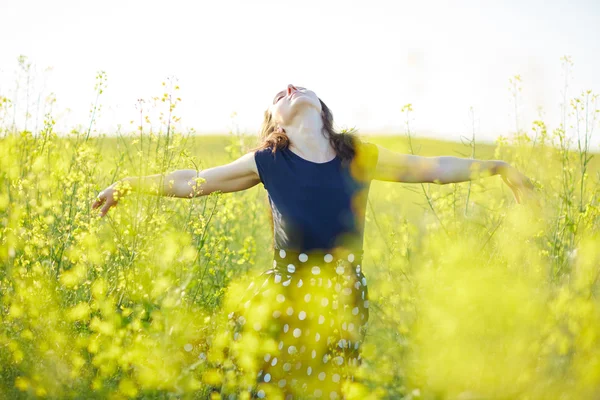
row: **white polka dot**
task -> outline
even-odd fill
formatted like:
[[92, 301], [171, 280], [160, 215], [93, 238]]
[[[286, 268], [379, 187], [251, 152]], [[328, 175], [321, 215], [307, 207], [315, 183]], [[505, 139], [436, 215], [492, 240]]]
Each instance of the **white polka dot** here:
[[344, 348], [346, 345], [346, 341], [345, 339], [341, 339], [338, 343], [338, 345], [340, 348]]
[[271, 378], [271, 376], [268, 372], [266, 375], [265, 373], [264, 380], [266, 382], [270, 382]]
[[365, 298], [365, 291], [364, 290], [361, 292], [361, 296], [364, 301]]
[[279, 350], [283, 349], [284, 344], [283, 341], [280, 341], [279, 346], [278, 344], [278, 348]]
[[257, 396], [260, 398], [265, 398], [266, 394], [264, 390], [263, 391], [262, 389], [257, 392]]
[[279, 294], [276, 296], [276, 300], [281, 303], [285, 301], [285, 296], [281, 294]]
[[278, 383], [278, 385], [281, 389], [282, 388], [286, 385], [286, 381], [285, 379], [281, 379]]
[[288, 353], [291, 354], [295, 354], [297, 351], [296, 347], [292, 345], [288, 347]]
[[314, 394], [315, 397], [320, 398], [322, 395], [322, 390], [318, 389], [316, 389], [313, 394]]
[[349, 262], [353, 262], [355, 258], [354, 255], [355, 254], [350, 253], [352, 254], [349, 254], [347, 258]]
[[354, 285], [355, 289], [358, 290], [359, 290], [359, 289], [361, 285], [362, 284], [358, 281], [356, 281]]
[[286, 287], [290, 285], [291, 281], [291, 279], [289, 279], [285, 281], [281, 284]]
[[297, 328], [295, 328], [293, 332], [293, 336], [297, 338], [301, 336], [301, 329]]
[[352, 310], [352, 314], [354, 315], [358, 315], [359, 311], [358, 307], [354, 307]]
[[246, 321], [245, 317], [244, 316], [240, 316], [238, 319], [238, 322], [242, 325], [244, 325]]
[[342, 292], [345, 295], [350, 295], [352, 292], [353, 291], [349, 288], [344, 288]]
[[287, 267], [288, 272], [290, 273], [294, 273], [296, 269], [296, 268], [293, 264], [289, 264]]
[[264, 360], [266, 362], [268, 362], [270, 360], [271, 356], [271, 355], [267, 353], [266, 355], [265, 353]]
[[308, 375], [310, 376], [312, 372], [312, 368], [309, 366], [307, 369], [307, 375]]
[[281, 315], [281, 311], [277, 310], [275, 310], [272, 315], [273, 315], [274, 318], [279, 318]]
[[276, 267], [277, 265], [277, 261], [275, 260], [273, 260], [273, 267]]
[[342, 365], [344, 362], [344, 358], [341, 356], [337, 356], [336, 358], [335, 356], [334, 362], [338, 365]]
[[303, 253], [302, 252], [299, 256], [299, 260], [302, 262], [306, 262], [308, 259], [308, 258], [307, 254]]
[[262, 327], [260, 323], [261, 322], [256, 322], [253, 327], [255, 331], [260, 331]]
[[311, 294], [309, 293], [307, 293], [304, 297], [305, 302], [309, 302], [311, 298]]
[[285, 250], [281, 249], [279, 253], [279, 254], [281, 258], [285, 258], [286, 254]]
[[274, 280], [275, 283], [280, 283], [282, 278], [281, 279], [281, 275], [277, 274], [276, 273]]
[[320, 315], [318, 321], [319, 324], [323, 324], [325, 320], [325, 317], [322, 315]]
[[364, 302], [364, 306], [365, 308], [369, 308], [369, 300], [365, 300]]
[[321, 372], [318, 376], [318, 379], [322, 381], [326, 378], [326, 374], [325, 372]]
[[284, 333], [287, 333], [289, 329], [289, 325], [287, 324], [285, 324], [283, 328]]
[[333, 260], [333, 256], [330, 254], [326, 254], [324, 257], [324, 261], [328, 263], [332, 261]]
[[298, 315], [298, 317], [300, 320], [304, 320], [306, 317], [306, 313], [305, 311], [301, 311]]
[[331, 280], [329, 279], [328, 278], [327, 288], [331, 288], [332, 284]]
[[345, 268], [342, 266], [338, 266], [336, 269], [336, 273], [339, 275], [341, 275], [345, 272]]
[[186, 352], [190, 352], [193, 348], [192, 344], [188, 344], [190, 343], [184, 345], [184, 349]]
[[354, 329], [354, 325], [353, 323], [349, 323], [348, 327], [348, 331], [352, 332]]
[[300, 279], [297, 285], [298, 288], [302, 287], [303, 283], [302, 279]]
[[357, 273], [360, 273], [361, 271], [361, 266], [359, 265], [357, 265], [356, 270]]
[[333, 391], [331, 392], [330, 393], [330, 399], [333, 400], [337, 400], [339, 398], [339, 394], [338, 396], [337, 392]]
[[271, 363], [272, 366], [275, 366], [277, 363], [277, 359], [278, 358], [274, 357]]
[[286, 371], [286, 372], [291, 370], [291, 364], [289, 363], [285, 363], [283, 366], [283, 370]]
[[297, 362], [296, 365], [295, 369], [296, 368], [298, 370], [302, 367], [302, 363], [301, 362]]
[[347, 322], [343, 322], [342, 327], [343, 330], [347, 330]]
[[340, 381], [340, 375], [338, 374], [333, 374], [332, 379], [332, 381], [337, 383], [338, 382]]
[[316, 275], [320, 274], [320, 268], [317, 266], [312, 267], [312, 270], [311, 270], [314, 275]]
[[329, 304], [329, 300], [327, 298], [323, 298], [321, 302], [321, 305], [325, 307], [326, 306]]
[[290, 316], [293, 314], [293, 309], [292, 307], [288, 307], [286, 311], [286, 313], [289, 317]]
[[316, 350], [312, 350], [311, 355], [313, 359], [316, 358]]
[[315, 337], [315, 341], [319, 341], [320, 339], [320, 334], [318, 333], [316, 333]]
[[324, 363], [327, 363], [329, 360], [329, 358], [327, 354], [325, 354], [322, 359], [323, 364]]
[[367, 286], [367, 282], [366, 277], [363, 277], [362, 280], [362, 284], [365, 286]]

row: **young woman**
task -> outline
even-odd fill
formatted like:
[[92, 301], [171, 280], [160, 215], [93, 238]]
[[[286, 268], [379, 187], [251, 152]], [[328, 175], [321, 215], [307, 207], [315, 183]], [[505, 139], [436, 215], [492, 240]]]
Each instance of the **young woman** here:
[[[188, 198], [220, 191], [224, 193], [245, 190], [262, 182], [267, 191], [272, 213], [274, 234], [273, 266], [260, 277], [260, 284], [253, 283], [239, 302], [240, 307], [229, 315], [232, 342], [228, 346], [229, 368], [239, 374], [251, 372], [252, 377], [258, 377], [257, 385], [244, 380], [256, 397], [307, 398], [335, 399], [344, 397], [344, 384], [353, 380], [353, 371], [361, 362], [360, 349], [367, 325], [369, 310], [367, 282], [362, 270], [364, 213], [371, 180], [418, 183], [425, 182], [442, 184], [467, 181], [480, 176], [499, 175], [512, 190], [518, 203], [533, 187], [529, 179], [505, 162], [464, 159], [453, 157], [424, 157], [396, 153], [378, 145], [362, 141], [353, 134], [334, 132], [332, 113], [313, 91], [290, 84], [275, 96], [273, 103], [265, 113], [259, 146], [231, 163], [198, 172], [194, 170], [177, 170], [163, 177], [159, 174], [140, 178], [132, 177], [121, 180], [132, 190], [148, 193], [162, 182], [161, 195]], [[118, 202], [119, 190], [116, 182], [100, 193], [93, 205], [94, 209], [101, 206], [101, 217]]]

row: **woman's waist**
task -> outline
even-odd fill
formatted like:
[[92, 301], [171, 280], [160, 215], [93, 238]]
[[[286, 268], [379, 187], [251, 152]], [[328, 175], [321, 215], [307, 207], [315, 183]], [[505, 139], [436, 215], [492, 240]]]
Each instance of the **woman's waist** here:
[[275, 247], [273, 253], [273, 265], [272, 272], [289, 273], [296, 273], [309, 272], [313, 274], [346, 274], [350, 272], [357, 274], [361, 273], [361, 266], [364, 253], [362, 249], [338, 247], [333, 249], [316, 249], [301, 251], [279, 248]]

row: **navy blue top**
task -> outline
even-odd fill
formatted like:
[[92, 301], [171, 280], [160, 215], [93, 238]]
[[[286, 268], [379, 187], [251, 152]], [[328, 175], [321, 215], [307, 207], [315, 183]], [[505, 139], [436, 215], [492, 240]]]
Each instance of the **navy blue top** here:
[[353, 249], [362, 250], [363, 243], [364, 221], [368, 193], [379, 151], [375, 144], [359, 141], [356, 147], [356, 155], [346, 167], [337, 155], [333, 160], [323, 163], [317, 163], [306, 160], [287, 148], [277, 150], [274, 154], [270, 148], [255, 151], [255, 159], [261, 181], [267, 191], [273, 218], [275, 248], [299, 251], [320, 250], [328, 250], [340, 246]]

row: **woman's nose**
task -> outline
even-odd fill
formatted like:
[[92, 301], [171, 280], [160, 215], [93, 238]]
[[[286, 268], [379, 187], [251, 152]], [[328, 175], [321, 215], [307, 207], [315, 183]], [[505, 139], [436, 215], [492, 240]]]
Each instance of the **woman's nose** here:
[[290, 84], [288, 84], [287, 93], [289, 95], [294, 91], [298, 90], [297, 89], [294, 85]]

